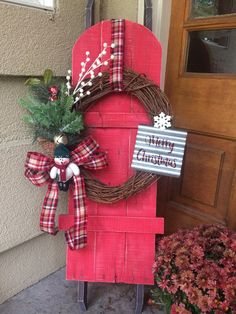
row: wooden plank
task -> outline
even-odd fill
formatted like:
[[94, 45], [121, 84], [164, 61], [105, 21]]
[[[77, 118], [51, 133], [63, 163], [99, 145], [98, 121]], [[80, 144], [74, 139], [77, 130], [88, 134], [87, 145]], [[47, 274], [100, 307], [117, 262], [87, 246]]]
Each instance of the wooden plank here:
[[[138, 284], [153, 285], [154, 281], [152, 273], [152, 266], [155, 256], [154, 245], [155, 247], [155, 237], [150, 234], [132, 234], [108, 232], [89, 232], [88, 236], [89, 241], [88, 245], [85, 249], [74, 251], [67, 249], [67, 272], [66, 276], [67, 280], [78, 280], [92, 282], [120, 282], [131, 284]], [[91, 247], [90, 244], [95, 245], [95, 247]]]
[[144, 113], [135, 113], [137, 114], [131, 113], [106, 113], [101, 114], [101, 112], [88, 112], [85, 117], [85, 124], [89, 126], [91, 128], [124, 128], [129, 129], [133, 128], [137, 129], [137, 125], [140, 124], [149, 124], [149, 120], [147, 119], [147, 115]]
[[[97, 232], [101, 231], [108, 232], [122, 232], [133, 233], [154, 234], [164, 234], [164, 222], [163, 218], [152, 218], [140, 217], [110, 216], [89, 216], [88, 225], [88, 231], [93, 231]], [[74, 215], [60, 215], [59, 220], [59, 228], [62, 230], [66, 230], [73, 225], [74, 219]]]
[[110, 232], [106, 233], [102, 232], [96, 232], [97, 239], [96, 262], [96, 275], [95, 279], [99, 282], [119, 282], [121, 277], [123, 273], [124, 257], [125, 245], [125, 239], [126, 235], [123, 233], [118, 233]]
[[141, 284], [141, 283], [152, 284], [154, 283], [154, 278], [152, 272], [153, 261], [155, 260], [155, 236], [148, 234], [140, 234], [142, 233], [137, 234], [127, 233], [126, 236], [126, 244], [125, 261], [124, 282], [130, 283], [134, 283]]
[[96, 240], [96, 233], [92, 232], [88, 232], [88, 242], [86, 247], [82, 249], [77, 251], [75, 250], [73, 251], [68, 248], [67, 247], [66, 266], [66, 280], [71, 280], [90, 281], [95, 281], [96, 273], [96, 249], [97, 245]]

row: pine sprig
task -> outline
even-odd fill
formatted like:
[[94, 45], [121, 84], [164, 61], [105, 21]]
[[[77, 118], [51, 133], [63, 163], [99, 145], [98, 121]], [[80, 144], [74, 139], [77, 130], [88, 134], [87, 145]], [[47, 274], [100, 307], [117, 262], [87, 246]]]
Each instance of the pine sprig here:
[[42, 84], [33, 85], [29, 87], [29, 94], [36, 99], [43, 103], [47, 103], [49, 98], [50, 94], [47, 88], [44, 84], [40, 83]]
[[83, 131], [83, 120], [81, 114], [80, 116], [76, 116], [76, 118], [74, 118], [74, 112], [70, 112], [65, 115], [64, 116], [62, 120], [62, 125], [60, 129], [62, 133], [65, 133], [74, 134], [76, 130], [80, 132], [82, 129]]
[[43, 137], [49, 140], [53, 140], [54, 136], [63, 133], [69, 138], [69, 144], [74, 144], [78, 140], [78, 136], [84, 127], [82, 114], [71, 110], [74, 103], [74, 99], [72, 95], [66, 94], [67, 90], [65, 83], [59, 83], [53, 78], [51, 70], [46, 70], [42, 80], [31, 78], [26, 81], [26, 85], [28, 85], [28, 94], [19, 100], [20, 105], [28, 111], [28, 114], [23, 117], [24, 121], [33, 127], [35, 131], [35, 137]]

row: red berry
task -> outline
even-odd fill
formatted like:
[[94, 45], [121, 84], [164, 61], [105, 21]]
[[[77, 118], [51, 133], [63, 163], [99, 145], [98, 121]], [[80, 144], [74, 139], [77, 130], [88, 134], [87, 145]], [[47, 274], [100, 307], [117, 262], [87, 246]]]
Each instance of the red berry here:
[[58, 99], [59, 98], [55, 95], [53, 95], [49, 97], [49, 100], [53, 102], [54, 101]]
[[58, 87], [56, 86], [52, 86], [48, 88], [48, 91], [53, 95], [51, 96], [56, 96], [58, 93]]

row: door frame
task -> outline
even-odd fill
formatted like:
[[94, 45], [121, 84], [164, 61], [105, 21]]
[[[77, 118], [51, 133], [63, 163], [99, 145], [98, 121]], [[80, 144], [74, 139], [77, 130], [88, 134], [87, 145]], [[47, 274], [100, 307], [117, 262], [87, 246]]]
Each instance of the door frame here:
[[[153, 12], [153, 32], [157, 38], [160, 42], [162, 47], [162, 64], [161, 77], [160, 86], [164, 91], [166, 69], [167, 55], [169, 36], [170, 23], [171, 13], [172, 0], [152, 0]], [[144, 0], [138, 0], [138, 15], [137, 19], [139, 23], [143, 25], [144, 19]]]

